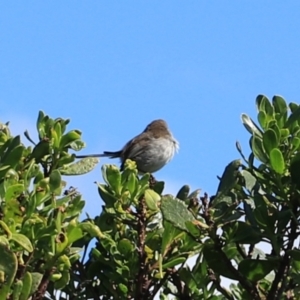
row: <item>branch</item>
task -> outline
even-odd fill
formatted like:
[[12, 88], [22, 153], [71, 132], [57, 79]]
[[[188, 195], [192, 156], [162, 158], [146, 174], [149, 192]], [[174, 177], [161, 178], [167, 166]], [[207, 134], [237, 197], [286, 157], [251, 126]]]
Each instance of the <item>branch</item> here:
[[297, 213], [298, 206], [297, 201], [299, 199], [295, 199], [293, 206], [293, 216], [294, 216], [291, 220], [291, 226], [290, 231], [288, 235], [288, 241], [287, 245], [285, 249], [284, 248], [285, 252], [279, 265], [279, 267], [274, 279], [269, 293], [267, 297], [267, 300], [271, 300], [280, 299], [286, 287], [286, 284], [288, 276], [287, 277], [290, 267], [290, 257], [289, 252], [293, 247], [294, 243], [297, 238], [297, 228], [298, 224], [295, 216]]
[[249, 295], [251, 295], [253, 300], [259, 300], [261, 299], [257, 290], [256, 286], [249, 281], [232, 265], [231, 261], [227, 256], [222, 249], [222, 245], [219, 240], [216, 233], [217, 229], [212, 218], [210, 208], [211, 202], [208, 202], [208, 196], [205, 192], [204, 197], [200, 198], [202, 202], [203, 206], [203, 216], [206, 222], [210, 227], [209, 233], [210, 237], [214, 242], [215, 244], [215, 248], [218, 252], [220, 256], [220, 259], [223, 260], [230, 272], [234, 274], [236, 278], [244, 289], [246, 290]]
[[139, 204], [137, 208], [137, 219], [138, 217], [137, 230], [138, 236], [137, 247], [139, 258], [139, 269], [136, 278], [136, 292], [135, 299], [146, 299], [146, 285], [148, 278], [146, 267], [146, 254], [145, 250], [146, 228], [146, 212], [145, 199], [146, 198], [142, 197], [139, 200]]
[[54, 273], [55, 269], [56, 268], [53, 268], [49, 270], [46, 270], [42, 279], [36, 292], [32, 295], [31, 300], [38, 300], [43, 299], [44, 296], [47, 290], [48, 285], [50, 280], [50, 276]]
[[221, 286], [219, 278], [218, 279], [212, 269], [208, 269], [209, 277], [213, 283], [216, 287], [219, 292], [227, 299], [232, 300], [234, 300], [234, 298], [226, 289]]
[[179, 299], [186, 300], [193, 300], [189, 294], [188, 288], [184, 284], [180, 279], [178, 272], [174, 267], [171, 271], [170, 269], [170, 276], [174, 285], [176, 286], [178, 293], [178, 295], [176, 295]]

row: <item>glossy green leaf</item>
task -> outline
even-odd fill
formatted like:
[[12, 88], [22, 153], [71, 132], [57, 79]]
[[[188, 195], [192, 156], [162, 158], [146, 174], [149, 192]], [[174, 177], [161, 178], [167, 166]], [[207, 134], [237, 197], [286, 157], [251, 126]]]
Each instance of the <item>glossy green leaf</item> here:
[[45, 136], [46, 135], [45, 130], [45, 126], [44, 121], [45, 115], [43, 111], [39, 111], [37, 122], [37, 128], [39, 135], [39, 139], [42, 140]]
[[263, 145], [265, 150], [269, 155], [271, 151], [272, 150], [278, 146], [278, 141], [277, 136], [274, 130], [272, 129], [267, 129], [263, 134]]
[[62, 136], [60, 142], [60, 148], [62, 149], [68, 146], [73, 142], [77, 140], [80, 140], [81, 136], [81, 132], [78, 130], [72, 130]]
[[8, 165], [13, 168], [19, 164], [23, 154], [24, 148], [23, 144], [18, 146], [16, 146], [12, 151], [8, 153], [8, 155], [3, 158], [2, 162], [4, 165]]
[[60, 290], [62, 289], [69, 283], [70, 279], [70, 273], [68, 271], [64, 271], [63, 273], [62, 271], [62, 277], [54, 283], [54, 287], [56, 290]]
[[165, 183], [162, 181], [156, 181], [154, 186], [153, 189], [157, 194], [161, 195], [164, 189]]
[[19, 300], [23, 287], [23, 282], [21, 280], [17, 279], [16, 279], [13, 284], [12, 291], [13, 289], [12, 298], [14, 300]]
[[25, 188], [23, 184], [13, 184], [15, 185], [10, 185], [7, 189], [5, 195], [5, 199], [8, 203], [11, 199], [15, 199], [19, 196], [24, 192]]
[[79, 151], [86, 147], [86, 145], [82, 140], [78, 139], [79, 140], [76, 140], [69, 145], [69, 148], [75, 151]]
[[243, 275], [247, 277], [247, 279], [251, 280], [252, 282], [256, 282], [264, 278], [273, 270], [277, 268], [277, 263], [273, 261], [254, 259], [245, 259], [239, 264], [238, 269]]
[[107, 185], [102, 184], [98, 184], [98, 192], [100, 196], [107, 206], [108, 205], [110, 207], [114, 205], [117, 200], [117, 198], [110, 192], [106, 186]]
[[121, 191], [121, 176], [120, 169], [115, 165], [109, 165], [109, 164], [104, 166], [103, 170], [106, 174], [105, 179], [106, 177], [106, 182], [116, 194], [117, 195], [119, 195]]
[[263, 148], [263, 144], [262, 139], [255, 135], [253, 136], [252, 137], [250, 141], [252, 150], [252, 151], [255, 157], [259, 160], [264, 163], [267, 163], [268, 161], [268, 159], [265, 152]]
[[62, 138], [62, 133], [61, 122], [59, 120], [55, 120], [54, 129], [56, 133], [58, 141], [60, 142], [61, 136]]
[[290, 131], [288, 129], [284, 128], [285, 129], [281, 129], [280, 132], [281, 139], [283, 140], [290, 136]]
[[[255, 244], [261, 241], [262, 237], [259, 231], [251, 226], [251, 225], [241, 221], [237, 221], [235, 224], [236, 227], [229, 238], [229, 242], [233, 243], [246, 244]], [[224, 229], [225, 233], [231, 227], [234, 225], [230, 224], [226, 226], [225, 225]]]
[[275, 172], [279, 174], [283, 174], [285, 171], [285, 163], [282, 152], [277, 148], [273, 149], [272, 149], [270, 153], [270, 163], [272, 168]]
[[23, 288], [21, 292], [21, 294], [19, 300], [28, 300], [29, 298], [32, 287], [32, 277], [31, 273], [27, 272], [25, 272], [25, 273], [22, 280], [23, 282]]
[[237, 182], [238, 170], [239, 168], [242, 164], [241, 160], [235, 160], [233, 161], [227, 165], [223, 173], [218, 187], [217, 192], [218, 193], [226, 194], [228, 192], [235, 186]]
[[181, 233], [178, 228], [174, 227], [173, 224], [165, 220], [163, 222], [163, 227], [164, 229], [162, 237], [161, 250], [162, 255], [164, 256], [166, 251], [168, 250], [170, 246], [174, 241], [175, 237], [179, 235]]
[[286, 127], [289, 128], [294, 124], [292, 123], [294, 123], [300, 120], [300, 105], [296, 110], [292, 112], [288, 119], [286, 123]]
[[61, 175], [59, 171], [58, 170], [54, 170], [54, 172], [53, 170], [49, 177], [49, 182], [50, 190], [53, 192], [57, 189], [61, 187], [62, 180], [61, 179]]
[[290, 169], [291, 177], [292, 182], [299, 188], [300, 188], [300, 153], [297, 153], [293, 159], [291, 163]]
[[268, 119], [266, 113], [263, 111], [259, 111], [258, 116], [258, 121], [260, 125], [263, 129], [266, 129], [268, 121]]
[[132, 243], [129, 239], [124, 238], [120, 240], [117, 245], [118, 250], [121, 254], [126, 256], [134, 251], [134, 247]]
[[282, 97], [277, 95], [272, 98], [272, 102], [275, 109], [275, 112], [280, 114], [283, 115], [281, 114], [286, 114], [288, 109], [287, 105], [285, 101]]
[[187, 221], [186, 224], [187, 229], [190, 234], [195, 237], [200, 237], [201, 231], [199, 230], [203, 229], [205, 229], [204, 230], [209, 228], [209, 226], [204, 223], [197, 220], [198, 221], [190, 222], [192, 221]]
[[213, 247], [215, 246], [207, 242], [203, 246], [203, 254], [206, 261], [208, 265], [216, 274], [221, 275], [234, 280], [237, 280], [237, 277], [234, 272], [232, 272], [228, 267], [228, 263], [231, 263], [230, 262], [229, 258], [226, 259], [228, 259], [227, 263], [226, 263], [218, 250]]
[[145, 202], [148, 208], [153, 211], [157, 211], [158, 209], [158, 205], [160, 201], [161, 197], [161, 196], [154, 191], [150, 189], [146, 189], [144, 194], [145, 200]]
[[293, 137], [291, 142], [293, 147], [293, 150], [298, 150], [300, 146], [300, 138], [298, 137]]
[[33, 158], [37, 161], [35, 162], [40, 162], [43, 157], [50, 154], [50, 144], [48, 140], [41, 140], [34, 148], [31, 155], [31, 158]]
[[292, 103], [288, 103], [290, 104], [288, 105], [292, 113], [296, 111], [298, 109], [299, 105], [295, 103], [291, 102]]
[[241, 116], [242, 122], [245, 127], [248, 130], [249, 134], [250, 132], [253, 136], [254, 134], [260, 137], [262, 137], [262, 132], [260, 128], [256, 125], [250, 117], [245, 114], [242, 114]]
[[190, 191], [190, 189], [189, 185], [184, 185], [178, 192], [176, 196], [176, 198], [182, 200], [186, 200]]
[[177, 257], [179, 258], [172, 259], [164, 264], [163, 265], [163, 269], [166, 269], [174, 267], [185, 262], [186, 260], [186, 258], [184, 257]]
[[262, 95], [259, 95], [256, 99], [257, 106], [259, 111], [263, 111], [265, 112], [267, 116], [272, 117], [274, 116], [274, 108], [273, 106], [267, 97]]
[[125, 285], [121, 283], [118, 285], [118, 286], [120, 290], [123, 294], [123, 295], [127, 295], [128, 291], [128, 287]]

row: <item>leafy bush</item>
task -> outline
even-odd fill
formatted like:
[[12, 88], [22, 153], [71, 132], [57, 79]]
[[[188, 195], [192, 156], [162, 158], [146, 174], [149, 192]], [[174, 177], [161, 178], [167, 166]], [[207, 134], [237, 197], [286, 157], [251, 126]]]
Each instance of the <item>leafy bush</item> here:
[[[258, 124], [246, 115], [242, 114], [242, 122], [250, 134], [250, 155], [246, 158], [237, 142], [237, 149], [242, 158], [229, 163], [222, 174], [215, 196], [199, 195], [199, 190], [191, 192], [189, 186], [183, 186], [176, 196], [163, 194], [164, 182], [157, 181], [149, 174], [138, 176], [135, 163], [128, 160], [122, 173], [115, 165], [104, 165], [102, 169], [103, 183], [98, 183], [99, 194], [104, 203], [101, 214], [95, 218], [80, 222], [78, 218], [84, 204], [80, 194], [72, 188], [63, 191], [66, 185], [60, 175], [77, 175], [90, 171], [98, 161], [92, 158], [74, 162], [76, 157], [70, 150], [80, 151], [84, 146], [79, 130], [65, 132], [68, 120], [57, 119], [53, 120], [41, 113], [38, 120], [39, 143], [32, 148], [25, 148], [18, 137], [12, 138], [6, 125], [2, 125], [0, 135], [0, 187], [1, 205], [0, 226], [1, 230], [0, 257], [0, 299], [73, 299], [153, 299], [157, 294], [162, 299], [300, 299], [300, 252], [299, 248], [300, 188], [300, 106], [294, 103], [287, 105], [283, 97], [275, 96], [270, 102], [265, 96], [259, 95], [256, 100]], [[223, 277], [232, 280], [229, 289], [224, 286]], [[262, 244], [268, 245], [269, 252], [260, 250]], [[194, 262], [190, 267], [186, 261], [194, 256]]]

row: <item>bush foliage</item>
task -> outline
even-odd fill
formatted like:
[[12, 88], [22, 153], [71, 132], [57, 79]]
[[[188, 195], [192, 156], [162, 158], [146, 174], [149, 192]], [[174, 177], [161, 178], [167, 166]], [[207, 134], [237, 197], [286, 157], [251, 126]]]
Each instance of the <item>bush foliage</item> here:
[[[227, 165], [220, 179], [215, 195], [200, 195], [199, 190], [191, 192], [188, 185], [184, 185], [175, 196], [163, 194], [164, 182], [155, 180], [149, 173], [139, 177], [134, 162], [127, 160], [123, 173], [115, 165], [104, 165], [102, 169], [103, 183], [96, 184], [103, 203], [101, 214], [92, 219], [79, 220], [85, 204], [81, 194], [65, 182], [67, 176], [81, 175], [92, 170], [98, 162], [94, 157], [76, 161], [76, 155], [69, 152], [80, 151], [85, 145], [78, 130], [66, 131], [69, 120], [52, 119], [40, 111], [37, 124], [39, 140], [35, 142], [24, 132], [32, 147], [25, 147], [19, 136], [12, 136], [7, 124], [0, 124], [0, 299], [153, 299], [158, 296], [162, 299], [250, 299], [300, 299], [300, 252], [299, 248], [300, 186], [300, 106], [294, 103], [287, 104], [282, 97], [274, 96], [271, 102], [265, 96], [259, 95], [256, 100], [258, 114], [256, 123], [246, 114], [242, 114], [242, 122], [250, 134], [250, 156], [243, 154], [240, 144], [236, 145], [241, 157]], [[231, 280], [230, 286], [224, 284], [224, 278]], [[187, 265], [187, 260], [192, 257], [194, 262]]]

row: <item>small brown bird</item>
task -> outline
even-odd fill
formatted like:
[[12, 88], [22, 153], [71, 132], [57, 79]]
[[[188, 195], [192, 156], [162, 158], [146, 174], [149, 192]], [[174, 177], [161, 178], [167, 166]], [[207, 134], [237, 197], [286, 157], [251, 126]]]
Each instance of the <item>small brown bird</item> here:
[[153, 173], [159, 170], [171, 160], [179, 148], [179, 144], [172, 134], [169, 130], [167, 124], [164, 120], [159, 119], [151, 122], [142, 133], [136, 136], [125, 145], [122, 150], [114, 152], [106, 151], [102, 154], [88, 155], [76, 156], [77, 158], [94, 157], [98, 157], [121, 158], [121, 170], [123, 170], [126, 159], [132, 160], [136, 162], [138, 171], [141, 173]]

